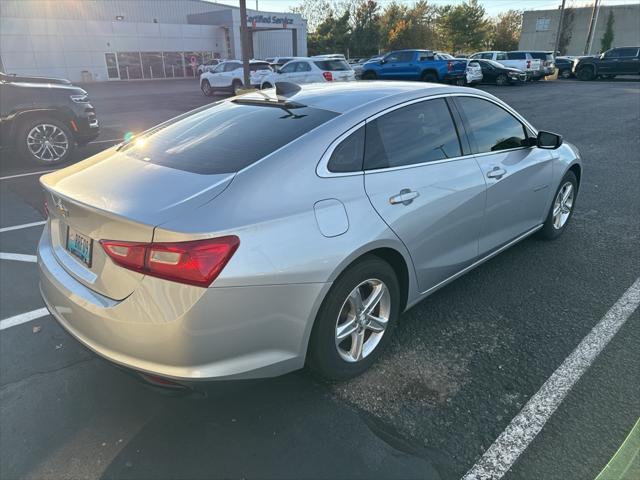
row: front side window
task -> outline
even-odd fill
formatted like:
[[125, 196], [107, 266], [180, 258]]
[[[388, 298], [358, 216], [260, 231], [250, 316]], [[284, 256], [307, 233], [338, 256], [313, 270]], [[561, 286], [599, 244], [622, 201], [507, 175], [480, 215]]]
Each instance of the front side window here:
[[306, 72], [311, 71], [311, 69], [310, 65], [306, 62], [300, 62], [297, 64], [296, 71], [297, 72]]
[[633, 57], [637, 56], [638, 52], [638, 48], [621, 48], [617, 49], [619, 53], [619, 57]]
[[299, 62], [292, 62], [287, 64], [280, 68], [280, 73], [284, 74], [293, 73], [295, 70], [298, 63]]
[[528, 146], [526, 131], [524, 125], [504, 109], [489, 101], [471, 97], [458, 97], [457, 101], [461, 108], [462, 114], [466, 117], [473, 153], [484, 153]]
[[365, 128], [361, 127], [346, 138], [335, 148], [328, 163], [327, 167], [329, 171], [339, 173], [363, 171], [363, 160], [365, 137]]
[[376, 169], [416, 164], [461, 156], [461, 150], [457, 132], [447, 105], [444, 99], [433, 99], [399, 108], [368, 123], [366, 127], [365, 169]]
[[224, 64], [224, 71], [226, 72], [230, 72], [235, 70], [241, 68], [242, 64], [241, 64], [237, 62], [229, 62]]

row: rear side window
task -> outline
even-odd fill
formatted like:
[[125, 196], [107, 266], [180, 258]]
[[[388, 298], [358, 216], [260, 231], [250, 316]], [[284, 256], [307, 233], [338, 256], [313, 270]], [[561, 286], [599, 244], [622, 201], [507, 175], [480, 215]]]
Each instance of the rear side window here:
[[296, 64], [296, 68], [295, 71], [298, 72], [306, 72], [311, 71], [311, 66], [306, 62], [300, 62]]
[[507, 58], [513, 60], [517, 60], [526, 59], [526, 53], [522, 52], [508, 52], [507, 54]]
[[341, 173], [362, 171], [363, 167], [363, 160], [365, 137], [365, 128], [361, 127], [346, 138], [335, 148], [328, 163], [327, 167], [330, 172]]
[[498, 61], [503, 60], [507, 60], [507, 56], [506, 53], [502, 52], [496, 54], [496, 60]]
[[330, 60], [316, 61], [314, 62], [317, 67], [324, 71], [342, 71], [351, 70], [351, 68], [345, 60], [333, 59], [335, 60]]
[[215, 174], [236, 172], [264, 157], [338, 115], [337, 113], [321, 109], [306, 107], [293, 109], [289, 111], [274, 107], [236, 104], [225, 100], [180, 117], [170, 124], [142, 136], [121, 148], [121, 152], [128, 156], [154, 164], [200, 174]]
[[463, 114], [466, 118], [472, 145], [472, 153], [485, 153], [527, 146], [525, 128], [518, 120], [505, 110], [491, 102], [482, 99], [469, 97], [458, 97], [456, 100], [460, 106]]
[[435, 99], [414, 104], [395, 110], [372, 121], [366, 125], [365, 169], [376, 169], [416, 164], [460, 156], [461, 150], [457, 132], [447, 105], [444, 99]]

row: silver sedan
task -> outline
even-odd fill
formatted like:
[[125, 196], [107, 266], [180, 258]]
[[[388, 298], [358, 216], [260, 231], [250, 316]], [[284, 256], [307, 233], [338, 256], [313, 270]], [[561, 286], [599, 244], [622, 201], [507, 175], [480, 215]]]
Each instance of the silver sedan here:
[[112, 362], [170, 382], [274, 376], [307, 366], [327, 379], [345, 379], [360, 374], [374, 362], [390, 339], [400, 314], [444, 285], [531, 234], [554, 240], [566, 229], [574, 209], [583, 171], [578, 150], [555, 134], [538, 130], [510, 107], [489, 94], [473, 89], [421, 83], [352, 82], [343, 84], [298, 86], [284, 83], [272, 89], [220, 101], [168, 121], [131, 140], [77, 164], [41, 177], [50, 214], [38, 248], [41, 293], [54, 318], [80, 342]]

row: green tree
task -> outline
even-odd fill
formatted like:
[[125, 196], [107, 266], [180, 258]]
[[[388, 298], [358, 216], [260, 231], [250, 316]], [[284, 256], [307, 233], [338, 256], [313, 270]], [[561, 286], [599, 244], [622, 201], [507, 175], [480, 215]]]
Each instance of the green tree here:
[[443, 47], [453, 53], [463, 52], [468, 53], [488, 46], [490, 39], [490, 23], [486, 17], [486, 12], [483, 6], [478, 3], [478, 0], [468, 0], [463, 3], [455, 5], [447, 5], [440, 8], [438, 24], [438, 28]]
[[603, 52], [611, 49], [613, 42], [614, 38], [614, 34], [613, 27], [615, 21], [613, 11], [610, 11], [607, 18], [606, 29], [604, 34], [601, 40], [601, 51]]
[[345, 10], [340, 16], [336, 16], [333, 11], [329, 12], [328, 16], [318, 25], [314, 32], [309, 34], [307, 42], [308, 50], [310, 55], [326, 53], [340, 53], [347, 54], [351, 32], [350, 19], [350, 14], [349, 10]]
[[379, 6], [375, 0], [360, 0], [355, 3], [353, 11], [353, 22], [350, 46], [350, 52], [351, 56], [369, 56], [377, 54], [380, 41], [380, 23]]
[[518, 10], [509, 10], [498, 15], [497, 19], [494, 20], [493, 24], [492, 47], [495, 50], [517, 50], [518, 48], [521, 31], [522, 21], [522, 12]]

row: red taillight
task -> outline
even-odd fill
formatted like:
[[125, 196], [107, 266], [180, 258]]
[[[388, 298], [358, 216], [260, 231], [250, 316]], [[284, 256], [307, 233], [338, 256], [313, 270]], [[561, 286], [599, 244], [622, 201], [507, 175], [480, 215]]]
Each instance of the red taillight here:
[[328, 81], [332, 81], [333, 79], [332, 73], [330, 71], [327, 71], [323, 72], [323, 77]]
[[217, 277], [239, 246], [239, 238], [235, 236], [227, 236], [210, 239], [171, 243], [157, 243], [145, 244], [105, 240], [99, 241], [105, 251], [114, 262], [122, 267], [137, 271], [148, 275], [182, 283], [205, 287], [209, 286]]
[[453, 65], [451, 61], [448, 61], [447, 65], [447, 69], [450, 73], [453, 69]]

